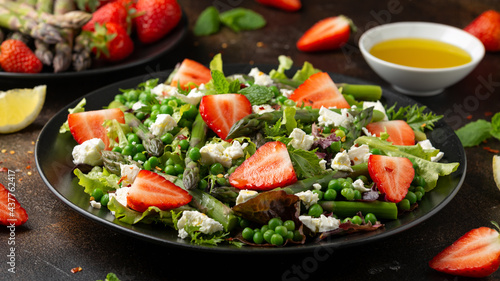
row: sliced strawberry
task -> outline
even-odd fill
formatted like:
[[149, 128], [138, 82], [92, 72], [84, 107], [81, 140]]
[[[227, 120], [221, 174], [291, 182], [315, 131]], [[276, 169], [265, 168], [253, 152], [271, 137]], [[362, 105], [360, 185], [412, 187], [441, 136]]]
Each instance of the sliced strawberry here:
[[408, 158], [400, 157], [394, 157], [379, 155], [369, 155], [368, 166], [369, 175], [376, 184], [380, 192], [385, 194], [387, 200], [396, 203], [401, 201], [406, 195], [414, 176], [414, 170], [412, 162]]
[[13, 225], [18, 226], [24, 224], [28, 219], [28, 215], [26, 211], [20, 204], [11, 192], [0, 183], [0, 224], [8, 226]]
[[220, 138], [225, 140], [233, 124], [235, 123], [244, 117], [252, 113], [252, 106], [249, 100], [243, 94], [220, 94], [218, 95], [211, 95], [203, 96], [199, 107], [199, 111], [203, 119], [210, 129], [212, 129]]
[[210, 69], [199, 63], [195, 61], [188, 59], [184, 59], [180, 66], [176, 69], [176, 73], [174, 75], [172, 79], [171, 86], [177, 87], [178, 83], [182, 89], [188, 89], [193, 88], [202, 84], [208, 83], [211, 79], [211, 74]]
[[310, 29], [308, 29], [298, 41], [296, 45], [299, 50], [305, 52], [323, 51], [337, 49], [344, 45], [349, 39], [351, 32], [355, 32], [356, 29], [351, 19], [344, 16], [337, 16], [335, 17], [330, 17], [322, 20], [313, 25]]
[[284, 11], [293, 12], [297, 11], [301, 9], [302, 5], [300, 0], [257, 0], [258, 3], [269, 6], [284, 10]]
[[289, 98], [295, 101], [300, 106], [312, 106], [312, 108], [321, 108], [322, 106], [327, 108], [331, 107], [342, 108], [350, 108], [350, 106], [328, 74], [324, 72], [320, 72], [310, 76], [306, 81], [297, 88]]
[[471, 23], [463, 29], [476, 37], [482, 42], [484, 46], [487, 51], [500, 51], [500, 13], [494, 10], [489, 10], [484, 12], [471, 22]]
[[230, 175], [229, 180], [231, 185], [239, 189], [263, 190], [267, 190], [288, 185], [297, 181], [297, 177], [285, 144], [276, 140], [275, 142], [269, 142], [260, 147], [253, 155], [246, 160]]
[[386, 141], [392, 142], [395, 145], [415, 145], [415, 135], [413, 130], [405, 121], [401, 120], [391, 120], [389, 121], [381, 121], [368, 124], [366, 127], [369, 132], [379, 137], [381, 133], [386, 132], [389, 136]]
[[500, 264], [500, 241], [499, 234], [496, 230], [486, 227], [479, 227], [468, 232], [438, 254], [429, 262], [429, 266], [434, 269], [443, 272], [456, 275], [471, 277], [485, 277], [490, 275], [498, 269]]
[[137, 176], [129, 190], [127, 197], [127, 205], [131, 208], [139, 212], [145, 212], [150, 206], [155, 206], [162, 210], [167, 210], [176, 208], [187, 204], [191, 201], [192, 197], [188, 192], [169, 181], [157, 173], [146, 170], [141, 170]]
[[68, 123], [70, 131], [76, 141], [80, 144], [87, 140], [95, 138], [100, 138], [106, 146], [106, 149], [109, 149], [109, 140], [106, 129], [103, 125], [104, 121], [115, 119], [121, 123], [125, 123], [124, 114], [119, 108], [115, 108], [113, 109], [107, 109], [74, 113], [68, 115]]

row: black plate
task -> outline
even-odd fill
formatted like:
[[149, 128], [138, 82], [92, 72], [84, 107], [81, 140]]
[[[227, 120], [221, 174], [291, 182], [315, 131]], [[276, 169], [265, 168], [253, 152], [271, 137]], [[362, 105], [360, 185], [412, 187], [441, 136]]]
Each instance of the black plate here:
[[157, 58], [167, 53], [175, 47], [184, 37], [187, 33], [188, 27], [188, 21], [184, 13], [178, 25], [168, 34], [158, 41], [151, 44], [142, 44], [137, 38], [133, 38], [134, 44], [134, 50], [132, 54], [125, 59], [115, 63], [106, 63], [93, 60], [91, 68], [83, 71], [77, 72], [70, 69], [65, 72], [55, 73], [49, 72], [44, 68], [43, 72], [34, 74], [20, 73], [15, 73], [0, 71], [0, 78], [28, 80], [42, 80], [53, 79], [76, 78], [85, 77], [95, 75], [99, 75], [127, 69], [142, 65], [152, 61]]
[[[67, 118], [67, 109], [75, 106], [81, 99], [77, 99], [59, 112], [48, 122], [39, 135], [35, 151], [37, 168], [42, 178], [49, 188], [60, 200], [85, 217], [103, 224], [113, 229], [139, 238], [169, 246], [176, 246], [190, 249], [223, 252], [244, 253], [265, 253], [302, 252], [310, 251], [320, 247], [346, 247], [370, 242], [387, 237], [408, 229], [429, 218], [449, 203], [459, 189], [465, 177], [466, 165], [466, 158], [464, 149], [454, 131], [442, 121], [438, 122], [435, 128], [428, 136], [434, 146], [440, 149], [445, 155], [442, 162], [459, 162], [460, 166], [453, 174], [440, 178], [436, 188], [425, 195], [418, 208], [396, 220], [386, 222], [385, 227], [373, 232], [356, 234], [339, 237], [333, 237], [321, 243], [279, 248], [269, 248], [247, 247], [237, 248], [233, 246], [225, 245], [214, 247], [193, 245], [186, 240], [177, 239], [177, 231], [163, 227], [142, 224], [130, 225], [117, 221], [114, 217], [106, 208], [94, 209], [89, 204], [89, 196], [83, 192], [83, 188], [77, 184], [76, 178], [72, 173], [73, 166], [71, 152], [76, 143], [69, 132], [62, 135], [58, 133], [59, 128]], [[118, 89], [134, 88], [140, 83], [150, 78], [157, 77], [163, 82], [168, 76], [169, 72], [164, 72], [132, 78], [105, 87], [86, 95], [87, 103], [86, 110], [100, 109], [114, 99], [114, 95], [119, 93]], [[417, 103], [409, 98], [395, 93], [384, 87], [383, 102], [390, 105], [396, 103], [402, 106], [411, 105]], [[329, 73], [334, 81], [356, 84], [370, 84], [366, 81], [333, 73]], [[243, 65], [229, 65], [224, 68], [226, 74], [241, 73], [248, 73], [253, 66]], [[266, 66], [257, 66], [262, 70], [267, 72], [276, 67]]]

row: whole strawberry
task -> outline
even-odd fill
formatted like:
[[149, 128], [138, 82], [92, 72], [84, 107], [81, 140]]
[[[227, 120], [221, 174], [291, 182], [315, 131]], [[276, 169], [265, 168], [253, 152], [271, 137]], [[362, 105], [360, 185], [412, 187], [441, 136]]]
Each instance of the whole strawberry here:
[[482, 42], [484, 46], [487, 51], [500, 51], [500, 13], [493, 10], [489, 10], [484, 12], [480, 15], [473, 21], [463, 29], [476, 37]]
[[9, 39], [3, 42], [0, 47], [0, 65], [4, 71], [8, 72], [29, 73], [37, 73], [41, 72], [43, 66], [42, 63], [25, 43], [19, 40]]
[[136, 9], [139, 16], [134, 19], [139, 40], [144, 43], [151, 43], [160, 39], [169, 32], [177, 25], [181, 18], [182, 12], [180, 7], [176, 0], [138, 0], [136, 4]]
[[93, 53], [99, 58], [112, 62], [121, 60], [129, 56], [134, 51], [134, 44], [127, 32], [122, 26], [116, 23], [110, 22], [103, 25], [97, 24], [93, 32], [88, 31], [84, 31], [84, 36], [90, 36], [90, 46]]

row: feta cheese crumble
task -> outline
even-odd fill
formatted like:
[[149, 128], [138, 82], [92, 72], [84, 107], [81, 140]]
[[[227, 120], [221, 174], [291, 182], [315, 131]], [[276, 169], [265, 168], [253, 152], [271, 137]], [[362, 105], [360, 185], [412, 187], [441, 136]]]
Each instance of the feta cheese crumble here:
[[123, 186], [131, 185], [134, 181], [141, 169], [135, 165], [133, 164], [130, 165], [126, 164], [122, 164], [120, 163], [121, 174], [121, 178]]
[[304, 204], [306, 208], [307, 209], [311, 208], [309, 207], [315, 204], [319, 201], [319, 196], [317, 193], [310, 191], [312, 190], [306, 190], [308, 191], [304, 191], [296, 193], [295, 195], [299, 197], [300, 199]]
[[292, 138], [290, 145], [296, 149], [309, 150], [312, 146], [314, 142], [314, 136], [310, 135], [308, 135], [302, 130], [298, 128], [294, 128], [289, 137]]
[[255, 67], [256, 68], [252, 68], [248, 75], [254, 78], [254, 84], [264, 86], [270, 86], [273, 82], [273, 81], [270, 77], [270, 76], [259, 70], [259, 69]]
[[211, 234], [223, 230], [222, 224], [209, 217], [205, 214], [198, 211], [184, 211], [181, 217], [177, 223], [177, 226], [179, 230], [178, 237], [184, 239], [188, 237], [189, 235], [185, 228], [186, 226], [199, 227], [198, 231], [205, 234]]
[[236, 205], [243, 203], [257, 196], [258, 194], [258, 192], [253, 190], [248, 190], [244, 189], [246, 190], [240, 190], [236, 199]]
[[354, 118], [348, 111], [349, 109], [344, 108], [342, 109], [340, 114], [333, 111], [324, 107], [321, 107], [319, 112], [318, 123], [321, 126], [341, 126], [347, 128], [351, 126], [354, 120]]
[[[422, 148], [424, 150], [435, 150], [436, 148], [435, 149], [430, 141], [431, 140], [425, 139], [427, 140], [419, 141], [418, 143]], [[437, 162], [442, 159], [442, 158], [444, 155], [444, 153], [440, 151], [436, 156], [431, 157], [431, 161], [433, 162]]]
[[174, 97], [178, 98], [183, 101], [190, 104], [197, 105], [201, 100], [204, 95], [203, 91], [205, 88], [204, 84], [201, 84], [198, 88], [194, 88], [186, 95], [179, 93], [177, 87], [173, 87], [169, 85], [159, 84], [151, 90], [151, 93], [155, 94], [161, 99], [164, 97]]
[[221, 144], [223, 143], [209, 143], [204, 146], [200, 149], [201, 157], [201, 163], [205, 165], [210, 165], [216, 163], [221, 163], [224, 167], [229, 168], [232, 164], [232, 160], [234, 160], [244, 156], [244, 152], [243, 150], [248, 144], [241, 145], [238, 141], [233, 141], [231, 146], [226, 147]]
[[315, 218], [310, 216], [304, 216], [306, 215], [299, 216], [299, 220], [309, 229], [313, 232], [315, 233], [320, 232], [324, 232], [334, 230], [338, 228], [340, 223], [340, 221], [339, 220], [334, 218], [335, 217], [328, 217], [322, 214], [319, 218]]
[[347, 151], [344, 150], [344, 151], [337, 153], [331, 163], [331, 168], [334, 170], [342, 171], [353, 172], [352, 168], [351, 167], [351, 161]]
[[175, 120], [171, 115], [167, 114], [158, 114], [156, 119], [154, 123], [150, 125], [149, 129], [152, 134], [159, 137], [163, 136], [163, 135], [171, 130], [177, 126], [177, 122]]
[[361, 179], [358, 179], [354, 181], [352, 185], [354, 187], [352, 188], [361, 192], [361, 193], [366, 192], [371, 190], [367, 188], [365, 188], [364, 183]]
[[380, 101], [372, 102], [368, 101], [364, 101], [363, 104], [363, 109], [369, 108], [370, 107], [374, 107], [374, 110], [377, 110], [383, 113], [384, 115], [383, 121], [388, 121], [388, 118], [384, 107]]
[[94, 200], [91, 200], [90, 203], [91, 206], [96, 209], [100, 209], [101, 207], [101, 203]]
[[83, 164], [87, 164], [93, 166], [102, 165], [103, 163], [101, 152], [105, 149], [105, 144], [101, 139], [97, 138], [93, 138], [86, 141], [81, 144], [74, 147], [72, 152], [73, 160], [74, 165]]
[[267, 104], [264, 104], [260, 105], [253, 105], [252, 108], [252, 112], [257, 114], [261, 114], [269, 112], [271, 112], [275, 111], [272, 107], [271, 105]]
[[365, 144], [362, 145], [358, 147], [354, 145], [349, 149], [348, 154], [351, 161], [353, 161], [354, 165], [355, 165], [367, 162], [369, 157], [371, 154], [369, 151], [369, 146]]
[[109, 194], [114, 197], [121, 205], [126, 206], [127, 206], [127, 198], [130, 187], [121, 187], [115, 191], [114, 195], [111, 195], [112, 193]]

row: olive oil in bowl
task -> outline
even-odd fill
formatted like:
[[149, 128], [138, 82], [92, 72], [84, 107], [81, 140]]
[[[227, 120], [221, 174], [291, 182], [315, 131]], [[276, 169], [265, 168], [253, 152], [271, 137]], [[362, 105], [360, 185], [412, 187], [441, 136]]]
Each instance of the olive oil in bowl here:
[[425, 68], [445, 68], [454, 67], [466, 64], [472, 61], [472, 59], [468, 52], [454, 45], [431, 39], [413, 38], [399, 38], [380, 42], [374, 45], [369, 52], [374, 56], [382, 60], [392, 63], [410, 67]]

